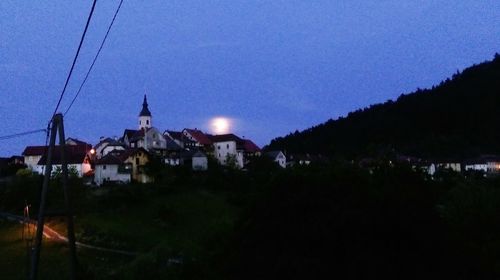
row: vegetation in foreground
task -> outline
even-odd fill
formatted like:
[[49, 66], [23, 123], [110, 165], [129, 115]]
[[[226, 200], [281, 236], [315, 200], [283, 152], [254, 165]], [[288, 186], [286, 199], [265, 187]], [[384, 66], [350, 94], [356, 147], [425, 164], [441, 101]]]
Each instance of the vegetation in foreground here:
[[[77, 237], [79, 241], [105, 247], [137, 252], [137, 256], [129, 257], [89, 250], [78, 250], [82, 273], [89, 279], [314, 279], [326, 274], [332, 277], [358, 279], [387, 277], [410, 279], [440, 278], [475, 279], [496, 279], [500, 274], [500, 178], [464, 177], [454, 173], [442, 172], [433, 179], [407, 166], [380, 166], [370, 170], [339, 163], [322, 166], [299, 167], [289, 170], [280, 170], [263, 161], [245, 173], [232, 170], [213, 169], [207, 173], [192, 173], [187, 170], [163, 170], [165, 176], [154, 185], [131, 185], [89, 189], [75, 182], [73, 189], [76, 217]], [[0, 270], [14, 273], [25, 268], [26, 257], [23, 243], [6, 236], [17, 235], [12, 224], [3, 223], [0, 228], [2, 238]], [[22, 208], [25, 197], [35, 202], [38, 179], [19, 179], [0, 188], [0, 203], [2, 210], [15, 211]], [[59, 259], [66, 247], [46, 242], [43, 252], [49, 256], [42, 275], [65, 275]], [[50, 189], [50, 207], [56, 209], [62, 205], [62, 194], [57, 184]], [[63, 231], [61, 220], [52, 217], [49, 224]]]

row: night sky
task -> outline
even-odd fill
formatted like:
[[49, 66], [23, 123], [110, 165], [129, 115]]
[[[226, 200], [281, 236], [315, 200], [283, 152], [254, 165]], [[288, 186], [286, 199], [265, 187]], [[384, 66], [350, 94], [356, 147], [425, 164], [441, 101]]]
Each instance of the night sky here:
[[[261, 146], [267, 144], [272, 138], [312, 126], [362, 107], [396, 98], [401, 94], [431, 86], [472, 64], [492, 59], [495, 53], [500, 51], [500, 1], [382, 0], [324, 0], [254, 0], [200, 1], [178, 0], [125, 0], [104, 48], [84, 89], [65, 119], [66, 134], [95, 144], [101, 136], [121, 136], [124, 128], [137, 128], [137, 119], [144, 93], [147, 94], [154, 125], [162, 131], [166, 129], [199, 128], [208, 132], [208, 122], [212, 117], [223, 116], [236, 120], [232, 132], [251, 139]], [[0, 112], [2, 119], [1, 136], [45, 127], [57, 102], [79, 42], [92, 1], [38, 1], [0, 0]], [[119, 1], [102, 0], [98, 3], [71, 82], [61, 106], [61, 112], [66, 110], [95, 54]], [[0, 142], [0, 156], [20, 154], [26, 145], [43, 145], [46, 135], [38, 134]]]

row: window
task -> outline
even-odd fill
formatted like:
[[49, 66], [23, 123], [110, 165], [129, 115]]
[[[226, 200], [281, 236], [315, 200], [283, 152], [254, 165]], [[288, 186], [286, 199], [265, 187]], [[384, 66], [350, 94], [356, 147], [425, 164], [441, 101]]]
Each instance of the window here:
[[103, 165], [103, 170], [106, 170], [106, 165]]
[[217, 148], [218, 148], [219, 151], [220, 149], [220, 145], [219, 144]]
[[229, 149], [229, 144], [227, 144], [227, 149]]
[[142, 125], [142, 123], [139, 119], [139, 125]]
[[139, 165], [140, 164], [140, 160], [137, 156], [136, 160], [136, 164]]
[[149, 120], [146, 120], [146, 124], [149, 125]]

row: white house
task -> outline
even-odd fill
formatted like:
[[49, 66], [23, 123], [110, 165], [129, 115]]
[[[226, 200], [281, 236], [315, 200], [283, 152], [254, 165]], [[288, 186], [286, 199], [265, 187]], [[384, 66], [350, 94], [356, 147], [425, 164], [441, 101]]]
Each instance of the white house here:
[[[68, 166], [68, 169], [72, 169], [76, 171], [78, 177], [82, 177], [86, 174], [89, 174], [92, 170], [91, 164], [91, 160], [89, 154], [90, 148], [86, 145], [69, 145], [66, 146], [65, 155], [66, 162]], [[61, 150], [59, 146], [56, 146], [53, 152], [52, 157], [52, 170], [61, 169], [62, 165]], [[45, 154], [43, 155], [37, 164], [37, 170], [40, 174], [45, 168], [47, 159]]]
[[40, 173], [41, 175], [42, 171], [42, 167], [37, 165], [43, 155], [45, 154], [49, 147], [45, 146], [27, 146], [21, 155], [24, 157], [24, 162], [29, 169], [33, 172]]
[[224, 134], [222, 135], [215, 135], [210, 137], [213, 143], [214, 151], [214, 155], [218, 162], [223, 165], [227, 165], [229, 160], [234, 160], [234, 162], [238, 168], [244, 168], [244, 151], [243, 142], [240, 138], [233, 134]]
[[[72, 160], [77, 161], [72, 163], [77, 170], [80, 170], [79, 175], [81, 176], [90, 170], [90, 158], [86, 157], [92, 148], [90, 144], [73, 138], [68, 138], [66, 141], [66, 146], [68, 163]], [[45, 159], [41, 161], [43, 156], [48, 152], [48, 146], [27, 146], [23, 152], [24, 161], [27, 166], [31, 170], [36, 173], [43, 174], [45, 165]], [[53, 164], [57, 166], [58, 157], [60, 157], [60, 146], [56, 145], [54, 148]], [[88, 165], [82, 162], [88, 161]]]
[[273, 161], [277, 163], [280, 167], [285, 168], [286, 168], [287, 161], [286, 163], [286, 157], [283, 152], [279, 151], [270, 151], [266, 153], [266, 156], [270, 157]]
[[100, 186], [106, 181], [111, 182], [116, 182], [129, 183], [131, 180], [132, 164], [125, 164], [124, 162], [116, 152], [111, 152], [97, 161], [95, 165], [95, 169], [94, 178], [95, 183]]

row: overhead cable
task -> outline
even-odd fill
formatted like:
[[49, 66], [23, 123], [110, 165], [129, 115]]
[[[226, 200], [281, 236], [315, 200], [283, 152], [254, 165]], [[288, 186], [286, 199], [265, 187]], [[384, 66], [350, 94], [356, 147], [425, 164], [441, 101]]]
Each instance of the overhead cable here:
[[65, 117], [66, 115], [71, 108], [75, 101], [79, 95], [91, 72], [100, 53], [104, 45], [112, 27], [117, 16], [119, 12], [123, 2], [123, 0], [120, 0], [120, 2], [116, 10], [112, 20], [110, 24], [98, 50], [94, 58], [92, 63], [89, 68], [86, 74], [84, 79], [80, 85], [80, 86], [77, 92], [64, 114]]
[[8, 135], [0, 136], [0, 140], [5, 140], [20, 137], [28, 135], [42, 132], [46, 132], [46, 129], [36, 129], [38, 130], [34, 130], [17, 133]]
[[97, 0], [94, 0], [93, 3], [92, 7], [87, 20], [83, 34], [82, 34], [80, 42], [72, 64], [71, 68], [66, 79], [66, 81], [54, 111], [49, 122], [50, 123], [57, 112], [58, 109], [65, 93], [67, 86], [72, 75], [73, 70], [75, 65], [84, 40], [85, 38], [86, 33], [88, 29], [89, 24], [92, 17]]

